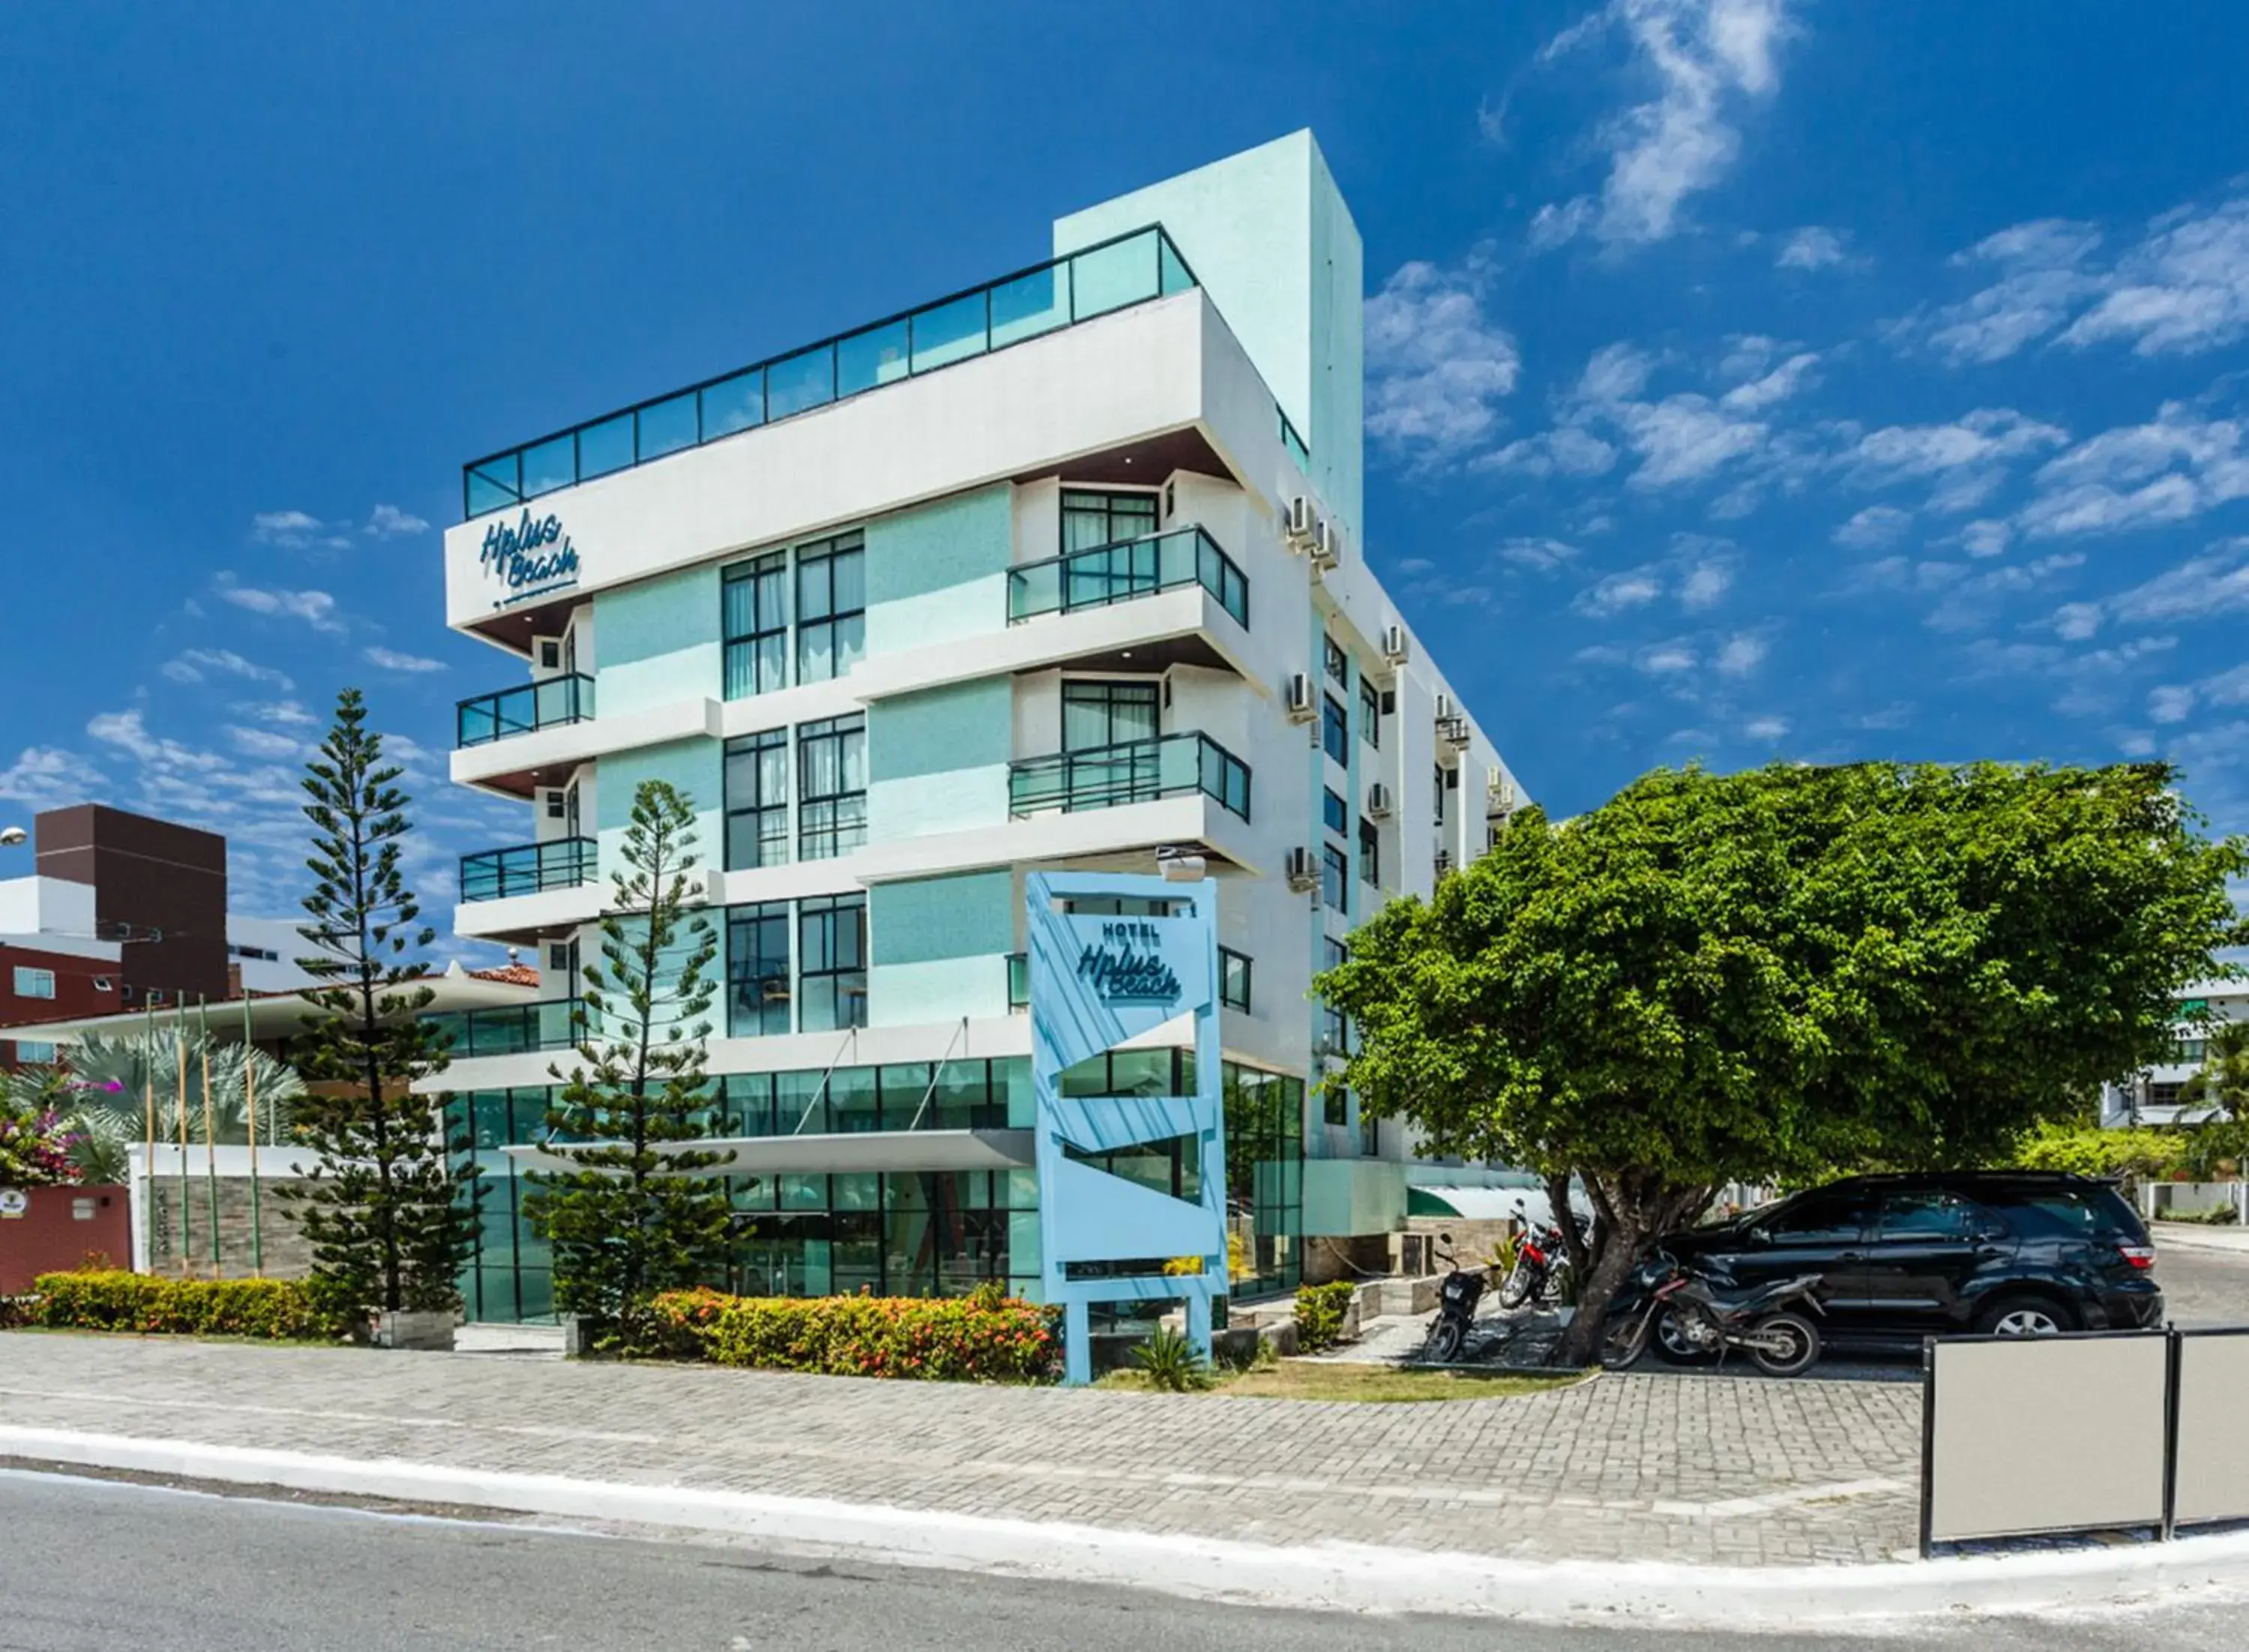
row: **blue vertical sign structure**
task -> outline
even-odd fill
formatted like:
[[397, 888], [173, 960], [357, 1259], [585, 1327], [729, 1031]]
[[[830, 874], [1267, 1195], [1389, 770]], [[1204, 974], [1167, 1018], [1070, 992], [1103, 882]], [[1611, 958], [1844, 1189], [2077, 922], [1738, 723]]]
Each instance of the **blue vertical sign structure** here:
[[[1026, 881], [1033, 1086], [1037, 1109], [1036, 1155], [1045, 1300], [1065, 1307], [1065, 1381], [1076, 1385], [1090, 1381], [1090, 1305], [1185, 1299], [1189, 1338], [1207, 1359], [1211, 1351], [1212, 1300], [1228, 1290], [1224, 1139], [1217, 984], [1215, 885], [1130, 874], [1030, 874]], [[1063, 1096], [1063, 1073], [1183, 1014], [1193, 1015], [1196, 1090], [1191, 1095]], [[1117, 1176], [1070, 1154], [1100, 1155], [1187, 1135], [1197, 1139], [1200, 1199], [1191, 1203]], [[1098, 915], [1061, 909], [1071, 903], [1137, 906], [1161, 903], [1167, 916]], [[1200, 1258], [1200, 1274], [1164, 1274], [1166, 1259]]]

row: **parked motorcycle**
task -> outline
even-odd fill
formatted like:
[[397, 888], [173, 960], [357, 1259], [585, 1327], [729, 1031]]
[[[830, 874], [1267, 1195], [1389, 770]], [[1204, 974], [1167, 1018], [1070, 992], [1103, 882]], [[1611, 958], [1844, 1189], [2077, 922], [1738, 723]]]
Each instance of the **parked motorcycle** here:
[[1660, 1324], [1668, 1347], [1722, 1359], [1730, 1349], [1743, 1349], [1761, 1370], [1776, 1376], [1795, 1376], [1816, 1364], [1822, 1348], [1819, 1330], [1809, 1316], [1823, 1313], [1815, 1292], [1822, 1278], [1816, 1273], [1749, 1288], [1722, 1287], [1705, 1276], [1689, 1272], [1669, 1253], [1661, 1251], [1640, 1267], [1612, 1306], [1602, 1352], [1602, 1363], [1613, 1369], [1626, 1369], [1640, 1359]]
[[1518, 1245], [1515, 1259], [1499, 1290], [1498, 1299], [1501, 1307], [1513, 1311], [1534, 1301], [1563, 1301], [1570, 1267], [1566, 1237], [1558, 1223], [1527, 1232]]
[[1488, 1277], [1482, 1270], [1463, 1271], [1449, 1246], [1435, 1252], [1450, 1268], [1439, 1287], [1439, 1313], [1425, 1343], [1424, 1358], [1435, 1363], [1451, 1363], [1458, 1360], [1466, 1345]]

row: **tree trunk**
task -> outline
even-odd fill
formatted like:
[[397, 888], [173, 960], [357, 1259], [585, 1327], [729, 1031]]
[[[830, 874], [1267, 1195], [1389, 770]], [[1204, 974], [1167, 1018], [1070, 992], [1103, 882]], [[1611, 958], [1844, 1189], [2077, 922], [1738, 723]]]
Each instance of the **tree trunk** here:
[[1613, 1172], [1581, 1171], [1596, 1209], [1599, 1238], [1591, 1268], [1579, 1275], [1577, 1311], [1556, 1349], [1557, 1364], [1582, 1367], [1595, 1358], [1604, 1338], [1609, 1305], [1652, 1243], [1692, 1220], [1708, 1205], [1713, 1189], [1706, 1183], [1680, 1184], [1651, 1169], [1632, 1169]]

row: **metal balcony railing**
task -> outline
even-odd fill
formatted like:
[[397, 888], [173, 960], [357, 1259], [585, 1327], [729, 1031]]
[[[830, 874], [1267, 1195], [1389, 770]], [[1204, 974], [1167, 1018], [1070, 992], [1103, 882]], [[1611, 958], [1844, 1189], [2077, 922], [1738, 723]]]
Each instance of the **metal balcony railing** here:
[[499, 899], [584, 885], [598, 877], [598, 854], [596, 840], [579, 836], [481, 852], [461, 856], [459, 873], [459, 898], [464, 903]]
[[466, 749], [547, 728], [588, 720], [595, 715], [595, 680], [588, 675], [574, 674], [547, 678], [461, 701], [457, 707], [457, 748]]
[[1018, 818], [1047, 810], [1071, 812], [1116, 806], [1200, 792], [1247, 821], [1251, 813], [1251, 774], [1248, 765], [1206, 735], [1187, 732], [1020, 760], [1010, 764], [1010, 813]]
[[1193, 527], [1074, 552], [1011, 568], [1008, 574], [1008, 618], [1011, 624], [1047, 614], [1104, 607], [1191, 585], [1201, 585], [1245, 629], [1248, 624], [1248, 589], [1246, 577], [1204, 530]]

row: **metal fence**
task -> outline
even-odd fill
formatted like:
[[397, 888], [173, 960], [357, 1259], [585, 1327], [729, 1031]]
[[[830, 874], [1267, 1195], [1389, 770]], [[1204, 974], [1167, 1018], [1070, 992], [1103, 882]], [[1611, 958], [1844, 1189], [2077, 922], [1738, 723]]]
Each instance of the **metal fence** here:
[[2249, 1327], [2072, 1333], [2039, 1338], [1970, 1337], [1932, 1339], [1925, 1350], [1921, 1551], [1964, 1541], [2141, 1528], [2167, 1540], [2183, 1528], [2249, 1519], [2249, 1434], [2239, 1416], [2242, 1396], [2249, 1394]]

